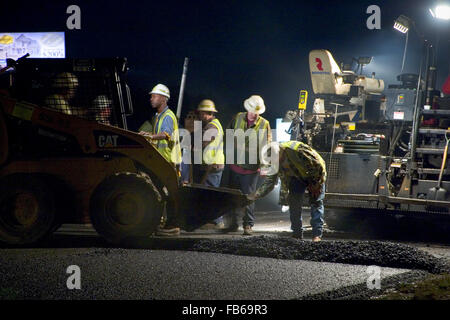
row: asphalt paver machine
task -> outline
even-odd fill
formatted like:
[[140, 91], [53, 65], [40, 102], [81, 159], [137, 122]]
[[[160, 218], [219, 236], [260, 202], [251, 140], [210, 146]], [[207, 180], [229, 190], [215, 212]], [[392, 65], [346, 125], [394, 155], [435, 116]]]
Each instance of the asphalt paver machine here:
[[[326, 221], [332, 228], [353, 230], [358, 227], [356, 222], [343, 218], [358, 212], [373, 217], [375, 221], [382, 221], [382, 217], [411, 217], [432, 218], [443, 227], [449, 229], [450, 197], [450, 174], [447, 157], [450, 134], [450, 97], [443, 95], [436, 88], [436, 66], [428, 61], [422, 63], [419, 74], [402, 74], [397, 77], [399, 84], [392, 84], [385, 88], [382, 80], [340, 71], [330, 53], [325, 50], [313, 50], [310, 54], [310, 69], [316, 100], [326, 99], [322, 114], [311, 114], [308, 126], [321, 126], [322, 128], [308, 137], [314, 147], [320, 151], [327, 165], [328, 176], [325, 203], [327, 207]], [[363, 117], [355, 117], [358, 110], [362, 112]], [[327, 137], [328, 141], [316, 138]], [[346, 119], [338, 117], [346, 115]]]

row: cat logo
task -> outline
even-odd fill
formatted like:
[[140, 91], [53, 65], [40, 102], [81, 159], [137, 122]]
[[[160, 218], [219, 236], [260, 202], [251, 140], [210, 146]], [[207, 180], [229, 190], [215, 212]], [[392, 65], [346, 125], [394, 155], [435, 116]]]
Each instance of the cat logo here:
[[117, 143], [118, 135], [99, 135], [98, 138], [98, 144], [100, 148], [106, 148], [117, 147]]

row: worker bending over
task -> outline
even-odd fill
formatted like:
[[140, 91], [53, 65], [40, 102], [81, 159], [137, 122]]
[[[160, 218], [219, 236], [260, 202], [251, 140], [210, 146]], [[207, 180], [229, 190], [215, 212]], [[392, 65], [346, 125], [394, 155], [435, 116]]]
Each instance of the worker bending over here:
[[290, 211], [291, 229], [293, 230], [293, 237], [303, 240], [303, 233], [302, 218], [301, 214], [303, 202], [303, 198], [306, 188], [309, 192], [309, 202], [311, 206], [311, 223], [314, 242], [320, 241], [322, 236], [324, 209], [323, 201], [325, 193], [326, 169], [325, 163], [320, 154], [306, 144], [296, 141], [289, 141], [281, 143], [272, 143], [270, 150], [271, 150], [272, 167], [273, 169], [273, 162], [278, 160], [279, 168], [273, 173], [269, 173], [264, 182], [255, 193], [247, 195], [248, 200], [253, 201], [266, 195], [276, 186], [278, 176], [281, 181], [281, 192], [287, 193], [287, 197]]

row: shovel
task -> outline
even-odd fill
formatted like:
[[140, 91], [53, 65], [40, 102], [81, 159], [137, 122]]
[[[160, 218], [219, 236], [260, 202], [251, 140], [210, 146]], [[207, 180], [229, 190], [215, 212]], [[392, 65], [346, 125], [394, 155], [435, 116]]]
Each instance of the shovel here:
[[441, 201], [446, 199], [446, 189], [442, 188], [441, 185], [442, 178], [443, 174], [446, 164], [448, 149], [450, 140], [447, 135], [450, 131], [446, 131], [445, 135], [446, 143], [444, 150], [443, 158], [441, 167], [438, 181], [437, 186], [429, 189], [429, 192], [427, 198], [430, 200], [441, 200]]

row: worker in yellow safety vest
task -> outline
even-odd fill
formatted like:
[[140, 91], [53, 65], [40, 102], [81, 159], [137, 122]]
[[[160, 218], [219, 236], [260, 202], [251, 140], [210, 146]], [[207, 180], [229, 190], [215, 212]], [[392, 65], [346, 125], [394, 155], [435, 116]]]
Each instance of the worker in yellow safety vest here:
[[[202, 123], [201, 131], [202, 141], [202, 146], [201, 150], [195, 150], [202, 152], [202, 163], [198, 164], [194, 163], [193, 168], [193, 178], [195, 183], [197, 183], [212, 187], [219, 187], [221, 182], [222, 175], [224, 168], [225, 159], [223, 149], [223, 138], [224, 134], [222, 126], [220, 122], [214, 115], [218, 112], [213, 101], [208, 99], [200, 101], [196, 111]], [[224, 226], [222, 217], [218, 217], [214, 222], [217, 229], [222, 229]]]
[[[167, 161], [176, 166], [181, 163], [181, 150], [179, 142], [178, 124], [176, 116], [169, 108], [167, 103], [170, 97], [170, 92], [167, 86], [158, 83], [149, 94], [151, 95], [150, 101], [152, 108], [156, 110], [156, 114], [153, 118], [151, 122], [147, 121], [139, 128], [139, 133], [150, 139], [155, 144], [157, 149]], [[180, 234], [180, 227], [179, 218], [174, 207], [173, 203], [169, 201], [166, 206], [167, 218], [165, 225], [158, 228], [157, 235], [164, 236], [175, 236]]]
[[164, 84], [157, 84], [150, 93], [151, 96], [150, 101], [153, 109], [157, 112], [150, 124], [147, 120], [139, 129], [139, 133], [147, 137], [152, 140], [158, 150], [163, 156], [168, 161], [175, 165], [181, 163], [181, 150], [179, 142], [178, 123], [176, 116], [170, 109], [167, 103], [170, 97], [170, 91]]
[[[266, 107], [263, 99], [258, 95], [253, 95], [244, 101], [244, 107], [247, 112], [240, 112], [233, 118], [228, 128], [234, 130], [234, 141], [233, 145], [234, 149], [234, 159], [227, 159], [227, 163], [230, 163], [229, 168], [230, 170], [229, 187], [239, 189], [245, 194], [250, 194], [256, 192], [257, 183], [263, 166], [259, 155], [262, 148], [267, 144], [271, 142], [271, 130], [269, 122], [260, 115], [265, 112]], [[244, 235], [251, 235], [255, 219], [254, 214], [254, 203], [245, 206], [244, 210], [243, 223]], [[238, 230], [237, 211], [233, 211], [229, 214], [230, 218], [230, 225], [223, 231], [230, 232], [234, 232]], [[226, 149], [230, 148], [228, 140]], [[227, 157], [230, 152], [226, 151]], [[251, 139], [253, 135], [256, 139]], [[243, 138], [241, 137], [244, 132]]]

